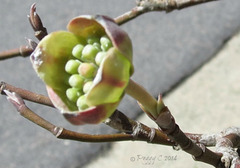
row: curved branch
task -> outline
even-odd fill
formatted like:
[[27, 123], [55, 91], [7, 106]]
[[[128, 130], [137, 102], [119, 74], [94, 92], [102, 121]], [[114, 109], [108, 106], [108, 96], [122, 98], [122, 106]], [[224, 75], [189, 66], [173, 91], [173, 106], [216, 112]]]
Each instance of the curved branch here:
[[6, 90], [3, 91], [7, 94], [7, 99], [14, 105], [17, 110], [22, 116], [50, 132], [58, 138], [62, 139], [66, 139], [79, 141], [86, 142], [106, 142], [119, 141], [134, 140], [133, 136], [129, 134], [122, 134], [102, 135], [92, 135], [75, 132], [59, 127], [58, 127], [44, 119], [29, 109], [25, 104], [23, 100], [18, 94], [14, 92], [10, 92]]
[[[47, 121], [29, 109], [25, 104], [23, 100], [23, 97], [28, 100], [38, 103], [46, 105], [52, 106], [50, 99], [42, 95], [39, 95], [29, 91], [14, 87], [8, 84], [1, 82], [1, 92], [6, 94], [8, 99], [16, 108], [22, 116], [29, 120], [54, 134], [57, 138], [62, 139], [67, 139], [80, 141], [85, 142], [106, 142], [135, 140], [140, 141], [145, 141], [150, 143], [166, 145], [170, 145], [172, 146], [176, 144], [169, 140], [165, 134], [160, 131], [146, 126], [142, 124], [132, 120], [128, 118], [122, 113], [116, 109], [116, 114], [111, 119], [111, 123], [107, 124], [114, 128], [120, 128], [120, 126], [128, 129], [120, 130], [124, 132], [124, 133], [108, 135], [94, 135], [84, 134], [68, 130], [64, 128], [58, 127]], [[127, 123], [131, 124], [131, 128], [127, 126]], [[120, 115], [125, 117], [115, 117]], [[125, 123], [120, 123], [119, 121], [123, 122]], [[118, 126], [116, 127], [116, 123]]]

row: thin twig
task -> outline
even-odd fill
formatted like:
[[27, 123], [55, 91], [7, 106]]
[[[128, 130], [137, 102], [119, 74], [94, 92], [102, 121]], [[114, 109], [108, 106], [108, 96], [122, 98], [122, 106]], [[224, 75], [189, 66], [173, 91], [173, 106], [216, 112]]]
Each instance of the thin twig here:
[[169, 145], [173, 146], [176, 145], [175, 142], [171, 141], [163, 132], [157, 129], [153, 128], [151, 128], [141, 123], [136, 121], [129, 118], [123, 113], [118, 110], [115, 110], [115, 111], [112, 115], [105, 123], [111, 127], [128, 134], [132, 134], [137, 139], [144, 139], [149, 143], [153, 143], [165, 145]]
[[121, 25], [141, 15], [142, 14], [146, 13], [144, 12], [150, 12], [148, 11], [147, 10], [147, 9], [143, 7], [139, 7], [137, 6], [132, 9], [132, 10], [125, 13], [119, 16], [114, 19], [117, 24], [120, 25]]
[[217, 0], [137, 0], [137, 6], [132, 9], [132, 10], [125, 13], [115, 18], [115, 22], [120, 25], [125, 23], [143, 14], [154, 11], [164, 11], [169, 12], [176, 9], [177, 10], [179, 10], [188, 7], [197, 5], [203, 3], [214, 1], [219, 1]]
[[168, 12], [176, 9], [179, 10], [188, 7], [198, 5], [200, 4], [209, 2], [214, 1], [219, 1], [217, 0], [136, 0], [138, 6], [140, 6], [148, 9], [148, 11], [164, 11]]
[[[181, 9], [186, 7], [193, 6], [198, 4], [203, 3], [214, 1], [219, 1], [217, 0], [181, 0], [183, 1], [175, 0], [137, 0], [137, 5], [139, 6], [134, 7], [132, 10], [125, 13], [115, 18], [115, 22], [120, 25], [121, 25], [141, 15], [142, 14], [147, 13], [153, 11], [166, 11], [168, 12], [175, 9]], [[48, 34], [46, 29], [43, 25], [41, 19], [37, 13], [36, 12], [36, 4], [33, 4], [30, 9], [30, 14], [28, 17], [31, 25], [35, 33], [35, 36], [40, 40]], [[19, 48], [2, 52], [0, 52], [0, 60], [14, 57], [19, 56], [29, 56], [32, 52], [33, 50], [26, 46], [24, 46]]]
[[[156, 129], [150, 128], [139, 122], [137, 122], [128, 118], [128, 117], [118, 110], [115, 111], [115, 112], [110, 118], [106, 124], [113, 128], [117, 130], [128, 134], [132, 134], [136, 139], [139, 139], [144, 140], [150, 143], [154, 143], [166, 145], [171, 145], [171, 146], [175, 145], [175, 143], [168, 139], [168, 138], [165, 134], [160, 131]], [[19, 88], [17, 88], [11, 85], [1, 81], [0, 86], [0, 92], [1, 94], [5, 94], [5, 90], [16, 93], [18, 95], [23, 99], [27, 100], [52, 107], [54, 107], [50, 99], [47, 97], [43, 95], [38, 94]], [[65, 128], [63, 133], [66, 134]], [[71, 133], [72, 136], [75, 133]], [[60, 137], [64, 137], [66, 136], [62, 136]]]
[[[26, 105], [23, 100], [17, 93], [8, 91], [9, 90], [3, 90], [6, 94], [7, 95], [7, 99], [14, 105], [17, 110], [22, 116], [43, 128], [47, 130], [60, 139], [66, 139], [79, 141], [86, 142], [103, 142], [124, 141], [130, 141], [128, 140], [135, 141], [147, 141], [147, 139], [149, 143], [151, 143], [169, 145], [173, 145], [173, 143], [163, 138], [165, 136], [161, 133], [153, 134], [160, 137], [154, 137], [154, 141], [151, 141], [142, 134], [136, 135], [138, 134], [129, 134], [121, 133], [117, 134], [97, 135], [84, 134], [68, 130], [64, 128], [58, 127], [44, 119], [29, 109]], [[151, 135], [151, 133], [146, 134], [145, 132], [146, 136]]]
[[54, 107], [50, 99], [47, 97], [43, 95], [34, 93], [24, 89], [18, 88], [4, 82], [1, 82], [0, 85], [0, 92], [1, 94], [5, 94], [4, 90], [8, 90], [8, 91], [17, 93], [19, 95], [24, 99], [27, 100], [40, 104], [46, 105], [52, 107]]
[[175, 122], [174, 118], [167, 107], [164, 107], [158, 117], [155, 121], [158, 126], [160, 127], [163, 132], [167, 134], [169, 138], [170, 138], [174, 141], [186, 152], [190, 154], [194, 157], [195, 160], [204, 162], [219, 168], [224, 168], [224, 164], [221, 161], [221, 159], [222, 155], [218, 153], [215, 153], [210, 150], [203, 145], [201, 144], [198, 145], [194, 143], [186, 136]]
[[[124, 114], [118, 110], [116, 110], [114, 114], [104, 123], [115, 129], [121, 132], [124, 132], [128, 134], [133, 134], [134, 131], [138, 126], [139, 125], [141, 129], [138, 130], [138, 135], [148, 133], [148, 135], [144, 135], [146, 139], [146, 141], [152, 141], [151, 143], [159, 142], [162, 141], [161, 144], [171, 145], [175, 145], [175, 142], [170, 141], [168, 137], [159, 130], [158, 129], [154, 129], [155, 134], [157, 134], [152, 137], [152, 140], [148, 139], [150, 138], [149, 134], [152, 130], [148, 127], [143, 124], [129, 118]], [[25, 90], [11, 85], [1, 81], [0, 86], [0, 93], [4, 95], [5, 95], [5, 91], [4, 93], [3, 90], [7, 90], [11, 92], [15, 92], [19, 95], [24, 99], [33, 102], [40, 104], [45, 105], [52, 107], [54, 107], [50, 99], [46, 96]], [[200, 143], [206, 146], [215, 146], [216, 144], [215, 136], [213, 136], [217, 134], [201, 134], [185, 133], [185, 135], [189, 138], [195, 143]]]
[[13, 49], [1, 52], [0, 53], [0, 60], [2, 60], [15, 57], [19, 56], [26, 57], [30, 55], [33, 51], [30, 47], [26, 46], [22, 46], [19, 48]]

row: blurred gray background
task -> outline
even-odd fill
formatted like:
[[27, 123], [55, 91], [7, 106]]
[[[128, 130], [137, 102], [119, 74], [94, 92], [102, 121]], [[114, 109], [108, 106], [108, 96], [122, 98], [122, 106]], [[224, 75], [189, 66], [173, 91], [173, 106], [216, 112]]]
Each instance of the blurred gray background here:
[[[180, 82], [194, 72], [212, 57], [224, 43], [228, 39], [240, 28], [240, 0], [221, 0], [169, 13], [161, 12], [154, 12], [143, 15], [132, 21], [123, 25], [122, 28], [128, 32], [133, 43], [135, 72], [132, 78], [142, 85], [155, 96], [161, 93], [166, 93], [175, 87]], [[65, 140], [59, 140], [46, 131], [23, 118], [18, 114], [11, 104], [7, 102], [5, 96], [0, 96], [0, 168], [26, 168], [30, 167], [37, 168], [53, 167], [64, 168], [79, 168], [93, 158], [104, 149], [107, 149], [110, 145], [106, 143], [101, 144], [96, 142], [96, 144], [77, 142]], [[131, 9], [135, 6], [135, 0], [71, 0], [67, 1], [61, 0], [56, 1], [38, 0], [18, 1], [14, 0], [10, 1], [5, 0], [0, 3], [0, 51], [15, 48], [26, 44], [25, 37], [35, 39], [27, 18], [31, 4], [37, 2], [37, 11], [49, 32], [60, 30], [66, 30], [66, 26], [69, 20], [76, 16], [84, 14], [101, 14], [116, 17]], [[35, 73], [32, 68], [29, 58], [19, 58], [0, 61], [0, 80], [21, 88], [46, 95], [45, 86]], [[99, 134], [113, 133], [115, 131], [103, 124], [97, 125], [73, 126], [66, 121], [57, 110], [32, 103], [26, 102], [31, 109], [56, 125], [84, 133]], [[134, 119], [141, 111], [134, 100], [126, 95], [118, 108], [128, 116]]]

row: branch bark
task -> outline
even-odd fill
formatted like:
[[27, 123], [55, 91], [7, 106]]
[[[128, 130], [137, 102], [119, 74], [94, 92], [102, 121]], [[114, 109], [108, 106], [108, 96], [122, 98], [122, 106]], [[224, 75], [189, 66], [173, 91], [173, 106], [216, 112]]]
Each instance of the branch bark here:
[[117, 110], [115, 112], [108, 122], [108, 125], [113, 128], [118, 130], [123, 133], [119, 134], [105, 135], [94, 135], [84, 134], [68, 130], [62, 127], [58, 127], [47, 121], [41, 117], [36, 114], [27, 107], [24, 102], [23, 99], [29, 100], [33, 102], [54, 107], [49, 98], [23, 89], [17, 88], [11, 85], [1, 82], [1, 94], [7, 95], [8, 100], [13, 104], [23, 117], [29, 120], [54, 134], [57, 138], [75, 140], [85, 142], [106, 142], [134, 140], [141, 141], [145, 141], [149, 143], [159, 144], [166, 145], [170, 145], [172, 146], [176, 144], [168, 138], [164, 133], [156, 129], [150, 128], [140, 123], [130, 119], [121, 112]]
[[21, 46], [21, 47], [14, 49], [9, 50], [1, 52], [0, 53], [0, 60], [2, 60], [11, 58], [19, 56], [26, 57], [30, 55], [33, 51], [30, 47], [26, 46]]
[[137, 6], [132, 9], [132, 10], [121, 15], [115, 18], [115, 22], [120, 25], [125, 23], [145, 13], [151, 12], [154, 11], [163, 11], [170, 12], [175, 9], [178, 10], [188, 7], [197, 5], [203, 3], [214, 1], [219, 1], [217, 0], [136, 0]]
[[8, 90], [8, 91], [17, 93], [19, 96], [26, 100], [27, 100], [40, 104], [52, 107], [54, 107], [50, 99], [47, 97], [43, 95], [34, 93], [30, 91], [24, 89], [18, 88], [9, 84], [5, 83], [6, 82], [1, 82], [0, 85], [0, 93], [4, 95], [5, 95], [5, 94], [4, 90]]
[[158, 117], [155, 121], [162, 131], [167, 134], [169, 138], [176, 142], [184, 151], [192, 155], [195, 160], [204, 162], [219, 168], [224, 168], [224, 166], [221, 160], [222, 155], [211, 151], [203, 145], [198, 145], [194, 143], [186, 136], [175, 122], [174, 118], [167, 107], [164, 107]]

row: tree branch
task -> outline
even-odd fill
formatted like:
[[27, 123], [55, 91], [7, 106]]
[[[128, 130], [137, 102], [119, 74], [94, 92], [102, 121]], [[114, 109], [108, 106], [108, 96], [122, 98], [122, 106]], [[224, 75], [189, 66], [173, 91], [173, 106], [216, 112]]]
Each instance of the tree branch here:
[[4, 90], [8, 90], [8, 91], [17, 93], [19, 96], [26, 100], [27, 100], [40, 104], [46, 105], [52, 107], [54, 107], [50, 99], [47, 97], [43, 95], [34, 93], [24, 89], [18, 88], [4, 82], [1, 82], [0, 85], [0, 93], [4, 95], [5, 95], [5, 94]]
[[132, 9], [132, 10], [125, 13], [115, 18], [115, 22], [120, 25], [125, 23], [133, 19], [142, 14], [154, 11], [164, 11], [169, 12], [176, 9], [179, 10], [188, 7], [197, 5], [203, 3], [214, 1], [219, 1], [217, 0], [136, 0], [137, 6]]
[[33, 51], [30, 47], [26, 46], [22, 46], [19, 48], [13, 49], [1, 52], [0, 53], [0, 60], [2, 60], [15, 57], [19, 56], [26, 57], [30, 55]]
[[[86, 142], [106, 142], [135, 140], [140, 141], [145, 141], [150, 143], [166, 145], [170, 145], [172, 146], [176, 144], [169, 140], [165, 134], [160, 131], [146, 126], [142, 124], [132, 120], [128, 118], [122, 113], [116, 109], [116, 114], [111, 117], [111, 121], [108, 125], [116, 129], [121, 127], [122, 128], [126, 128], [128, 129], [119, 129], [125, 133], [107, 135], [94, 135], [84, 134], [68, 130], [64, 128], [58, 127], [47, 121], [30, 110], [25, 104], [22, 97], [18, 93], [22, 95], [28, 100], [38, 103], [49, 102], [48, 98], [44, 98], [44, 96], [40, 95], [18, 88], [17, 88], [5, 83], [1, 85], [1, 92], [3, 92], [7, 95], [7, 99], [13, 104], [22, 116], [43, 128], [47, 130], [60, 139], [66, 139], [79, 141]], [[131, 128], [127, 126], [129, 122], [131, 122]], [[35, 98], [40, 96], [42, 99]], [[41, 101], [45, 99], [47, 101]], [[37, 101], [40, 100], [40, 102]], [[49, 103], [44, 103], [47, 104]]]
[[175, 142], [171, 141], [163, 132], [157, 129], [153, 128], [151, 128], [139, 122], [133, 120], [129, 118], [123, 113], [118, 110], [116, 110], [108, 120], [106, 120], [105, 124], [109, 125], [109, 126], [118, 130], [124, 132], [128, 134], [132, 134], [136, 139], [141, 139], [148, 142], [149, 143], [153, 143], [165, 145], [169, 145], [173, 146], [176, 145]]
[[[217, 0], [180, 0], [182, 1], [176, 0], [136, 0], [137, 6], [135, 7], [131, 10], [115, 18], [115, 22], [120, 25], [121, 25], [141, 15], [142, 14], [153, 11], [165, 11], [169, 12], [175, 9], [180, 9], [200, 4], [200, 3], [204, 3], [214, 1], [219, 1]], [[36, 38], [40, 40], [48, 34], [47, 30], [43, 25], [41, 19], [37, 13], [36, 12], [36, 5], [35, 3], [31, 6], [30, 10], [30, 14], [28, 16], [31, 25], [35, 33]], [[0, 52], [0, 60], [1, 60], [18, 56], [22, 56], [25, 57], [30, 55], [33, 51], [34, 50], [27, 46], [21, 46], [23, 47], [2, 52]]]
[[167, 134], [169, 138], [176, 142], [184, 151], [190, 154], [194, 157], [195, 160], [204, 162], [219, 168], [224, 168], [224, 166], [221, 160], [222, 155], [220, 154], [215, 153], [211, 151], [203, 145], [198, 145], [194, 143], [186, 136], [175, 122], [174, 118], [167, 107], [164, 107], [158, 117], [155, 121], [162, 131]]

